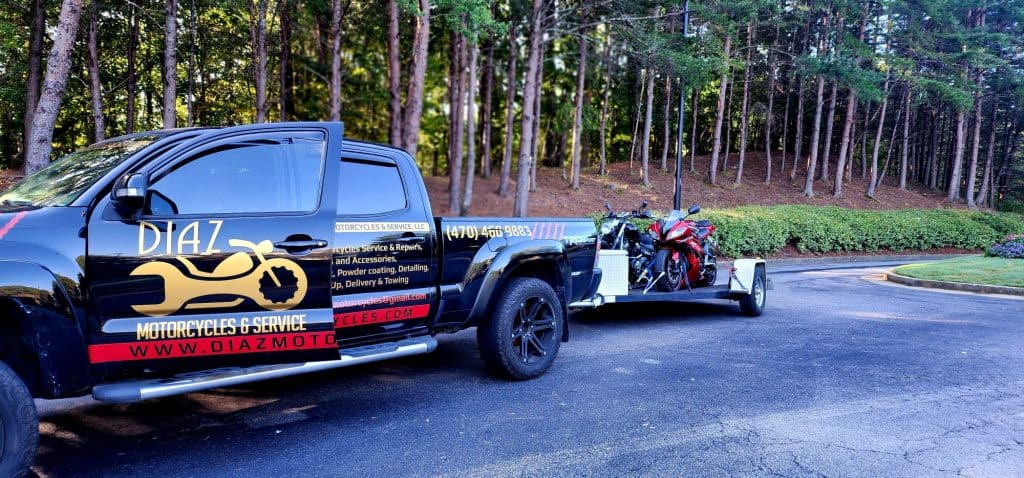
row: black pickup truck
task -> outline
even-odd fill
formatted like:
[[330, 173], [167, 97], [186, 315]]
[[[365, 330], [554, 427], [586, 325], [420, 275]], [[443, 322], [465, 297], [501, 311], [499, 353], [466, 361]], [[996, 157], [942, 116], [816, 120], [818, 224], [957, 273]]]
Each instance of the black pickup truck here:
[[480, 352], [488, 368], [511, 379], [529, 379], [546, 372], [567, 335], [567, 304], [594, 296], [601, 276], [596, 268], [597, 236], [591, 219], [434, 218], [414, 159], [399, 149], [344, 139], [341, 123], [286, 123], [148, 132], [112, 139], [73, 153], [30, 176], [0, 196], [0, 476], [13, 476], [27, 469], [37, 444], [38, 426], [33, 398], [57, 398], [89, 394], [102, 401], [126, 402], [430, 352], [438, 345], [433, 335], [476, 326]]

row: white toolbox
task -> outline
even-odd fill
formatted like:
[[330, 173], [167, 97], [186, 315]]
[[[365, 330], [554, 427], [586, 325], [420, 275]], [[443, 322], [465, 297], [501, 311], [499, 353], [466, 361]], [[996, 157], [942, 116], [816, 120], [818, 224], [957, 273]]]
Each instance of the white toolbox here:
[[627, 295], [629, 292], [628, 255], [626, 251], [620, 250], [600, 250], [598, 258], [598, 266], [602, 272], [602, 279], [597, 291], [599, 295], [606, 297], [614, 296]]

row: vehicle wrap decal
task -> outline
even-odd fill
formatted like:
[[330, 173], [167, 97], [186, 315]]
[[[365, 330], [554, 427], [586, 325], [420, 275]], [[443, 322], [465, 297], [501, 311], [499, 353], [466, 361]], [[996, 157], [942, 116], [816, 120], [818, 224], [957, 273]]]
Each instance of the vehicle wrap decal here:
[[402, 306], [346, 312], [334, 313], [335, 328], [352, 327], [385, 323], [423, 318], [428, 316], [430, 308], [429, 304], [412, 305]]
[[8, 222], [0, 229], [0, 239], [2, 239], [10, 230], [14, 228], [17, 224], [27, 213], [26, 210], [18, 213]]
[[112, 362], [226, 355], [320, 349], [337, 347], [334, 332], [322, 332], [295, 333], [221, 337], [134, 342], [128, 342], [90, 345], [88, 349], [89, 361], [94, 364]]

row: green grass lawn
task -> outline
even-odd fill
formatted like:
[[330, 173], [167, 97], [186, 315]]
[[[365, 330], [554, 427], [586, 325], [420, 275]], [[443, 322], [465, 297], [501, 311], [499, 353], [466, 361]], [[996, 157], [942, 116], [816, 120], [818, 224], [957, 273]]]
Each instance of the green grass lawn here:
[[898, 274], [919, 279], [1019, 287], [1024, 287], [1024, 259], [1008, 259], [992, 257], [970, 256], [928, 263], [912, 264], [898, 267], [893, 271]]

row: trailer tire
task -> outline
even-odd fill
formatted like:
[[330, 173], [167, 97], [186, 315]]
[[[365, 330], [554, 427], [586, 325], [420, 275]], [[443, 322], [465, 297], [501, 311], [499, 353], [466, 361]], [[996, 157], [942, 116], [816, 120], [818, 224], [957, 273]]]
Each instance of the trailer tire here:
[[505, 287], [493, 308], [491, 317], [480, 324], [477, 331], [477, 339], [482, 359], [490, 371], [500, 376], [517, 380], [525, 380], [538, 377], [549, 369], [557, 354], [562, 338], [564, 323], [563, 306], [557, 294], [547, 282], [532, 278], [515, 278]]
[[6, 363], [0, 362], [0, 476], [20, 477], [26, 474], [35, 455], [38, 443], [38, 418], [33, 398], [19, 376]]
[[745, 315], [753, 317], [762, 315], [765, 307], [767, 291], [767, 283], [764, 265], [757, 265], [755, 271], [750, 294], [746, 295], [739, 300], [741, 310]]

